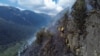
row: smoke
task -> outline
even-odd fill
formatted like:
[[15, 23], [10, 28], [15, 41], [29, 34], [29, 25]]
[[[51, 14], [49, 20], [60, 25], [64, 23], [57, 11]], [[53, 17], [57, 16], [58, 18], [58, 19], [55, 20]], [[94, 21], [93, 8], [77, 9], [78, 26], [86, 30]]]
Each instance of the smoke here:
[[64, 7], [64, 9], [56, 15], [54, 16], [52, 21], [52, 25], [55, 25], [56, 22], [63, 17], [66, 12], [70, 18], [71, 17], [72, 7], [75, 3], [77, 1], [75, 0], [69, 0], [63, 1], [65, 0], [61, 0], [57, 3], [59, 4], [59, 2], [62, 3], [67, 2], [66, 6], [65, 4], [60, 5]]
[[[66, 13], [70, 14], [72, 10], [72, 7], [76, 1], [77, 0], [59, 0], [58, 3], [58, 5], [63, 7], [64, 9], [55, 16], [54, 17], [52, 20], [52, 22], [50, 22], [50, 23], [47, 28], [46, 26], [45, 29], [50, 29], [50, 27], [54, 27], [52, 26], [56, 27], [54, 26], [57, 21], [64, 16], [65, 12]], [[22, 48], [22, 51], [19, 51], [19, 56], [20, 56], [20, 54], [25, 48], [24, 49], [25, 46], [29, 46], [33, 44], [32, 43], [36, 40], [36, 36], [34, 34], [34, 36], [26, 42], [29, 44], [26, 45]], [[66, 4], [64, 3], [67, 2]], [[52, 29], [53, 31], [53, 28]], [[54, 28], [54, 30], [55, 30], [55, 29]]]
[[34, 36], [27, 41], [29, 46], [36, 40], [36, 36]]
[[18, 52], [18, 56], [21, 56], [21, 52], [22, 54], [24, 50], [25, 51], [28, 47], [32, 45], [32, 44], [36, 39], [36, 37], [34, 36], [28, 40], [27, 39], [27, 43], [23, 44], [21, 48], [20, 48]]

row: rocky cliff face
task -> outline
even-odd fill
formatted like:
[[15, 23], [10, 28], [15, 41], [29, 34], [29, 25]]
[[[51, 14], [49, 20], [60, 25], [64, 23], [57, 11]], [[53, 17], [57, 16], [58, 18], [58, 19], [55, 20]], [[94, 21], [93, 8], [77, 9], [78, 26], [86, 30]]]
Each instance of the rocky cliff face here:
[[[73, 7], [72, 14], [71, 12], [72, 17], [70, 18], [67, 13], [59, 20], [58, 21], [55, 25], [47, 29], [43, 29], [39, 32], [37, 33], [37, 37], [36, 41], [32, 44], [33, 45], [24, 50], [25, 51], [21, 53], [21, 56], [100, 56], [100, 7], [99, 9], [100, 5], [100, 2], [96, 2], [100, 0], [88, 0], [89, 2], [88, 4], [92, 7], [92, 9], [88, 11], [86, 10], [88, 9], [86, 5], [87, 5], [87, 2], [84, 0], [77, 0]], [[89, 1], [93, 2], [94, 3], [89, 3], [91, 2]]]

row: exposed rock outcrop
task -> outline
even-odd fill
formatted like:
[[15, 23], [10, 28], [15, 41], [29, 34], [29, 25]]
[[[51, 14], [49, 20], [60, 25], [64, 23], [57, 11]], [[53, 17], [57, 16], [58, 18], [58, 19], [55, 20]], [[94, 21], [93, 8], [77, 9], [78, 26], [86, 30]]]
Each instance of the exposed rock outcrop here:
[[[55, 25], [55, 26], [52, 27], [47, 29], [43, 29], [43, 30], [37, 33], [37, 40], [32, 44], [34, 45], [30, 46], [26, 51], [22, 53], [22, 56], [100, 56], [100, 10], [92, 10], [88, 12], [87, 13], [87, 8], [85, 0], [77, 0], [73, 7], [72, 13], [71, 13], [73, 18], [69, 18], [67, 14], [67, 13], [59, 20], [58, 21]], [[100, 3], [96, 1], [100, 1], [98, 0], [92, 0], [98, 3], [95, 5], [99, 5], [97, 6], [98, 8]]]

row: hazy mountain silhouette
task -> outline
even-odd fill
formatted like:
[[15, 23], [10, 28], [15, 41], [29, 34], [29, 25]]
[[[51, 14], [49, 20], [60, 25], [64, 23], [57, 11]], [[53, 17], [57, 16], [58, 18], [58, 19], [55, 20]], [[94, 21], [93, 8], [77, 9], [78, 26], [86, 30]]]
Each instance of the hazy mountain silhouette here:
[[50, 16], [43, 14], [36, 13], [28, 10], [24, 10], [22, 11], [16, 8], [12, 7], [8, 6], [10, 7], [6, 6], [0, 6], [0, 46], [2, 44], [6, 44], [14, 42], [27, 38], [31, 37], [37, 29], [42, 28], [40, 27], [45, 26], [50, 22], [51, 18]]

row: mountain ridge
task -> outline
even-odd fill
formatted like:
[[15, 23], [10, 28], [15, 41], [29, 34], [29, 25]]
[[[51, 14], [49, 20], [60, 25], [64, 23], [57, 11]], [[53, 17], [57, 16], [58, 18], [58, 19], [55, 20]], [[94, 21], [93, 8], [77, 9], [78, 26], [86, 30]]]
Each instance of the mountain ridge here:
[[37, 30], [48, 25], [50, 23], [51, 17], [47, 15], [43, 14], [39, 14], [28, 10], [24, 10], [22, 11], [14, 7], [8, 6], [0, 6], [0, 45], [3, 45], [11, 43], [18, 41], [20, 41], [26, 39], [31, 38]]
[[77, 0], [75, 4], [73, 5], [71, 14], [72, 18], [69, 17], [67, 11], [63, 16], [63, 17], [58, 20], [54, 26], [55, 27], [52, 27], [47, 29], [43, 29], [39, 32], [37, 33], [36, 37], [37, 37], [36, 41], [34, 41], [32, 45], [28, 47], [20, 53], [21, 55], [22, 56], [100, 56], [100, 13], [100, 9], [98, 5], [99, 3], [100, 5], [100, 2], [96, 2], [100, 0], [87, 0], [91, 3], [88, 3], [94, 8], [92, 9], [91, 10], [87, 12], [87, 8], [85, 0]]

